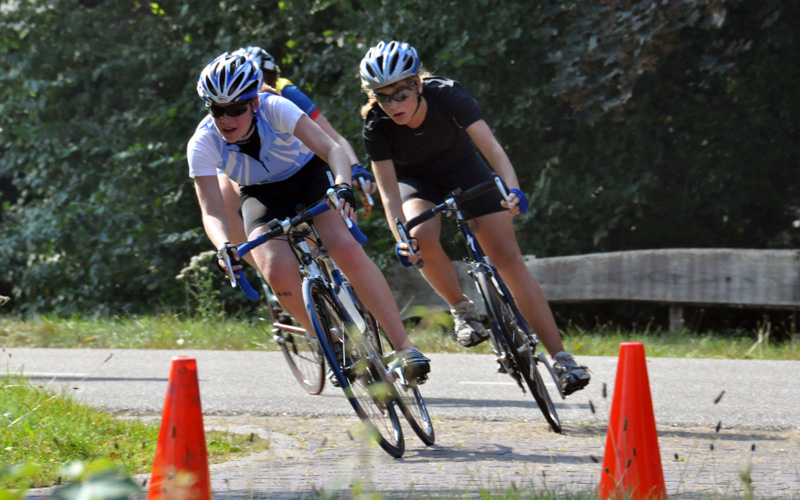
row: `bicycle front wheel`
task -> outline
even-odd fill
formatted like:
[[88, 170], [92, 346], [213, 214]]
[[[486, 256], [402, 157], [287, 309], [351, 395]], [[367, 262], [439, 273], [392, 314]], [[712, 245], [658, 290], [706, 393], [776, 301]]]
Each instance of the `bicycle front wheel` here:
[[[435, 443], [435, 435], [432, 421], [428, 412], [427, 407], [416, 383], [412, 383], [404, 379], [401, 367], [397, 366], [389, 374], [399, 401], [401, 411], [414, 432], [425, 445], [430, 446]], [[357, 305], [364, 314], [365, 321], [370, 331], [371, 340], [382, 355], [387, 355], [394, 350], [390, 339], [384, 330], [370, 313], [356, 300]], [[390, 364], [392, 359], [386, 359]]]
[[551, 429], [558, 434], [563, 430], [553, 402], [538, 370], [539, 359], [534, 355], [537, 343], [534, 339], [529, 326], [522, 317], [509, 294], [502, 294], [495, 283], [500, 277], [493, 278], [488, 272], [477, 272], [478, 283], [493, 320], [492, 325], [497, 328], [507, 344], [515, 366], [516, 377], [522, 377]]
[[304, 285], [304, 297], [309, 315], [316, 330], [322, 350], [349, 401], [357, 414], [374, 438], [387, 453], [394, 457], [402, 456], [405, 448], [402, 430], [395, 408], [396, 400], [387, 382], [381, 360], [369, 355], [369, 351], [360, 345], [360, 333], [354, 323], [349, 320], [328, 288], [322, 282], [315, 280], [307, 280]]

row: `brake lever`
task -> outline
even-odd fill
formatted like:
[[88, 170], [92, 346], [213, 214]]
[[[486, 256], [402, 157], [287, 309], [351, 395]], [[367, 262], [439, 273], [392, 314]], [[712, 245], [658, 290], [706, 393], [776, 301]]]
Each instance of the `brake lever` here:
[[494, 174], [493, 178], [498, 190], [501, 194], [506, 203], [510, 206], [510, 203], [508, 194], [502, 181], [499, 176], [495, 175]]
[[232, 269], [232, 265], [229, 254], [225, 251], [224, 258], [224, 262], [226, 266], [227, 272], [228, 277], [231, 284], [232, 288], [237, 288], [237, 283], [235, 273]]
[[[408, 247], [408, 250], [411, 256], [417, 255], [415, 251], [414, 251], [410, 242], [410, 237], [406, 229], [404, 224], [398, 219], [400, 218], [395, 218], [395, 222], [398, 233], [403, 241]], [[415, 267], [420, 268], [424, 267], [424, 263], [422, 259], [418, 259], [414, 264]]]
[[359, 183], [360, 188], [363, 194], [366, 198], [367, 203], [369, 203], [369, 205], [374, 206], [374, 202], [372, 197], [371, 196], [367, 191], [365, 187], [366, 181], [363, 176], [359, 176], [357, 179]]
[[[326, 193], [326, 194], [330, 203], [331, 203], [334, 208], [338, 205], [338, 198], [334, 189], [330, 187]], [[352, 229], [353, 225], [352, 221], [347, 217], [345, 215], [343, 209], [340, 209], [340, 214], [346, 225], [348, 229]]]

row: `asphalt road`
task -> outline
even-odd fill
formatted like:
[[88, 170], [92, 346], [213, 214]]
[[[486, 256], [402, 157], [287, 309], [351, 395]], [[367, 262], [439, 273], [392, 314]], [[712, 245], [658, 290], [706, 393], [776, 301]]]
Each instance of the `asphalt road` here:
[[[579, 360], [589, 366], [594, 378], [587, 388], [556, 404], [565, 433], [552, 434], [530, 396], [522, 393], [507, 375], [496, 374], [493, 356], [461, 354], [432, 354], [432, 372], [423, 392], [436, 426], [436, 445], [425, 448], [406, 425], [406, 455], [397, 460], [355, 437], [361, 426], [340, 390], [328, 386], [320, 396], [307, 396], [295, 381], [279, 352], [10, 349], [0, 351], [0, 371], [22, 374], [39, 383], [63, 387], [80, 400], [117, 413], [159, 416], [163, 407], [172, 357], [184, 354], [196, 358], [205, 426], [260, 435], [270, 441], [269, 451], [209, 467], [213, 497], [233, 500], [353, 497], [355, 491], [378, 491], [391, 498], [485, 498], [488, 490], [527, 489], [561, 496], [595, 491], [602, 471], [608, 421], [617, 366], [616, 357], [585, 357]], [[658, 432], [659, 450], [640, 451], [640, 456], [660, 455], [667, 492], [670, 498], [743, 498], [800, 498], [800, 383], [796, 382], [800, 361], [702, 360], [647, 358], [647, 370]], [[52, 498], [52, 488], [29, 490], [28, 499]], [[148, 475], [136, 479], [146, 483]]]
[[[352, 410], [340, 390], [327, 385], [321, 396], [308, 396], [293, 378], [280, 352], [266, 352], [69, 349], [38, 349], [10, 348], [0, 352], [0, 370], [11, 373], [21, 373], [34, 380], [64, 385], [80, 400], [113, 412], [140, 415], [159, 415], [163, 406], [172, 358], [181, 354], [197, 359], [202, 407], [205, 415], [352, 416]], [[720, 421], [727, 427], [758, 429], [800, 429], [800, 361], [777, 361], [647, 358], [647, 369], [655, 416], [658, 425], [691, 427], [715, 425]], [[431, 354], [432, 372], [422, 391], [432, 415], [444, 419], [470, 419], [500, 421], [544, 421], [531, 397], [520, 390], [509, 376], [496, 373], [492, 355], [450, 354]], [[586, 389], [555, 403], [563, 423], [604, 423], [608, 418], [617, 367], [617, 357], [583, 357], [579, 361], [589, 366], [593, 380]], [[718, 404], [713, 403], [725, 391]]]

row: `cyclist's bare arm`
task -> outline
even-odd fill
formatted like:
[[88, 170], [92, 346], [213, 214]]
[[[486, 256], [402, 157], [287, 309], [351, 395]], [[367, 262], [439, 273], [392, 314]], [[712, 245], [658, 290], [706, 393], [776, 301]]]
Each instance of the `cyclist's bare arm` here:
[[381, 160], [383, 161], [372, 162], [372, 169], [377, 183], [388, 224], [404, 256], [413, 264], [422, 258], [422, 253], [419, 246], [414, 246], [413, 253], [405, 241], [408, 235], [404, 235], [400, 234], [396, 221], [400, 221], [401, 224], [405, 224], [406, 218], [403, 212], [402, 200], [393, 161], [391, 160]]
[[400, 219], [403, 223], [406, 220], [402, 209], [402, 200], [396, 174], [394, 168], [394, 164], [392, 160], [372, 161], [372, 170], [376, 180], [381, 197], [382, 204], [384, 208], [385, 215], [395, 239], [399, 241], [400, 237], [394, 223], [395, 218]]
[[[201, 210], [203, 226], [206, 233], [215, 248], [219, 249], [229, 242], [229, 229], [222, 196], [217, 177], [217, 175], [211, 176], [199, 176], [195, 177], [195, 188], [197, 197]], [[223, 270], [227, 271], [225, 262], [221, 260], [217, 263]], [[233, 270], [236, 271], [242, 268], [240, 264], [233, 266]]]
[[[508, 189], [519, 189], [520, 186], [513, 166], [503, 148], [496, 139], [494, 135], [485, 120], [479, 120], [466, 128], [466, 131], [495, 172], [502, 180]], [[515, 215], [519, 213], [519, 208], [516, 206], [520, 201], [516, 195], [512, 193], [509, 196], [509, 202], [502, 203], [505, 208], [508, 208], [511, 215]]]
[[[335, 184], [351, 184], [351, 165], [343, 149], [320, 127], [306, 115], [302, 115], [295, 126], [294, 135], [314, 153], [328, 163], [333, 173]], [[356, 218], [355, 208], [345, 204], [340, 200], [338, 209], [343, 211], [343, 217], [355, 222]]]

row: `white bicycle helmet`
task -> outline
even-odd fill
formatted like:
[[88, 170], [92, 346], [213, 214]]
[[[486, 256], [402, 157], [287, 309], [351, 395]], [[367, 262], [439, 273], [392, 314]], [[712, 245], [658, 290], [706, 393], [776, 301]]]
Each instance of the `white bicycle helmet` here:
[[362, 87], [368, 90], [372, 90], [390, 85], [411, 76], [416, 75], [419, 68], [419, 58], [416, 50], [408, 44], [395, 41], [387, 43], [381, 41], [374, 47], [370, 48], [360, 63], [360, 75], [362, 83]]
[[221, 104], [250, 99], [258, 95], [262, 80], [262, 73], [256, 62], [246, 55], [240, 54], [230, 54], [226, 52], [212, 61], [202, 72], [198, 80], [197, 89], [199, 96], [206, 101], [207, 106], [217, 103]]
[[245, 55], [254, 60], [263, 71], [274, 71], [276, 67], [276, 62], [274, 57], [265, 50], [259, 47], [253, 46], [249, 46], [245, 48], [241, 48], [232, 53], [235, 55]]

